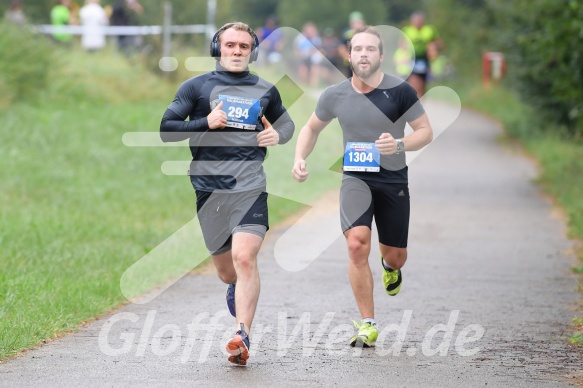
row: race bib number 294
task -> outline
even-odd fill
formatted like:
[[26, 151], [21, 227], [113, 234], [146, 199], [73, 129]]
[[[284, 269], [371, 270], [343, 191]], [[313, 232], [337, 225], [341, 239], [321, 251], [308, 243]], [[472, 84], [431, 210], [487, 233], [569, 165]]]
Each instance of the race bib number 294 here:
[[353, 142], [347, 142], [345, 150], [343, 166], [343, 171], [375, 172], [380, 172], [380, 153], [376, 147], [375, 143]]
[[258, 122], [260, 110], [260, 100], [257, 99], [226, 95], [219, 95], [219, 101], [223, 102], [222, 110], [226, 111], [227, 117], [227, 126], [235, 128], [239, 128], [249, 130], [255, 130]]

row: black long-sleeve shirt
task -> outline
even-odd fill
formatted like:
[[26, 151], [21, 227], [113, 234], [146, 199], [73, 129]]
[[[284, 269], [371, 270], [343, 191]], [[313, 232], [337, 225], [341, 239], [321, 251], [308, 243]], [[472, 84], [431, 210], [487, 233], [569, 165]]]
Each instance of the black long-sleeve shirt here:
[[[295, 127], [282, 102], [279, 92], [275, 86], [247, 71], [236, 73], [227, 72], [218, 62], [216, 70], [192, 78], [184, 82], [178, 90], [174, 99], [163, 116], [160, 128], [161, 139], [165, 142], [180, 141], [188, 139], [193, 160], [189, 172], [194, 189], [205, 191], [223, 190], [236, 191], [248, 191], [266, 186], [266, 178], [262, 166], [266, 153], [266, 147], [259, 147], [256, 139], [257, 133], [264, 129], [260, 117], [265, 116], [279, 135], [279, 143], [284, 144], [292, 138]], [[222, 108], [228, 115], [228, 124], [225, 128], [211, 130], [208, 126], [207, 117], [221, 99], [224, 104]]]

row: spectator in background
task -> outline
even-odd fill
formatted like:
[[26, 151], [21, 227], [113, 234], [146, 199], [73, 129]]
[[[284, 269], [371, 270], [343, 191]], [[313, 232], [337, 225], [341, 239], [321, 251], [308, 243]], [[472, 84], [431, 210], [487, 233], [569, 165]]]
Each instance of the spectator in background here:
[[[66, 26], [72, 24], [71, 21], [72, 18], [70, 8], [71, 4], [71, 0], [58, 0], [55, 6], [51, 10], [50, 16], [52, 25], [57, 28], [62, 26]], [[65, 44], [69, 44], [72, 38], [72, 35], [63, 31], [56, 30], [52, 35], [54, 40], [58, 43]]]
[[302, 29], [302, 33], [298, 35], [294, 41], [294, 49], [300, 60], [298, 71], [301, 79], [303, 83], [314, 87], [318, 85], [319, 67], [324, 57], [319, 50], [322, 42], [316, 26], [313, 22], [306, 22]]
[[352, 77], [352, 69], [349, 62], [349, 56], [348, 45], [357, 30], [363, 29], [366, 25], [364, 17], [362, 13], [357, 11], [353, 11], [349, 16], [349, 26], [342, 34], [342, 43], [339, 47], [339, 52], [341, 57], [343, 61], [343, 65], [341, 69], [347, 78]]
[[259, 29], [258, 38], [261, 44], [260, 47], [260, 52], [259, 58], [263, 58], [265, 62], [263, 63], [274, 64], [279, 62], [283, 59], [281, 52], [284, 42], [282, 34], [278, 29], [279, 27], [276, 21], [276, 17], [272, 15], [266, 19], [265, 25]]
[[5, 19], [9, 22], [16, 25], [23, 25], [27, 23], [27, 19], [22, 9], [20, 0], [12, 0], [10, 7], [5, 13]]
[[425, 15], [420, 12], [416, 12], [411, 15], [410, 25], [404, 27], [402, 30], [412, 42], [415, 54], [412, 72], [407, 81], [416, 89], [418, 98], [421, 98], [425, 92], [427, 78], [430, 72], [430, 64], [429, 51], [436, 57], [439, 49], [443, 48], [442, 42], [435, 28], [425, 24]]
[[414, 54], [410, 46], [409, 42], [405, 39], [400, 39], [398, 48], [395, 51], [393, 58], [397, 74], [401, 79], [406, 80], [411, 73], [413, 65], [413, 60]]
[[[144, 10], [141, 4], [136, 0], [115, 0], [112, 7], [112, 12], [110, 22], [112, 26], [124, 26], [137, 25], [137, 15], [141, 14]], [[118, 49], [124, 53], [129, 55], [134, 48], [138, 45], [138, 43], [134, 36], [117, 35]]]
[[[129, 26], [129, 17], [127, 8], [125, 0], [115, 0], [112, 6], [112, 11], [110, 18], [110, 24], [113, 26]], [[131, 37], [123, 35], [117, 35], [117, 46], [120, 51], [125, 52]]]
[[128, 6], [129, 8], [138, 14], [142, 14], [144, 10], [142, 5], [137, 1], [139, 0], [127, 0]]
[[428, 55], [430, 66], [430, 72], [428, 76], [428, 80], [429, 82], [437, 80], [441, 80], [451, 76], [453, 72], [453, 70], [450, 62], [446, 55], [439, 51], [436, 44], [432, 44], [428, 46]]
[[106, 44], [106, 38], [105, 31], [103, 27], [108, 24], [108, 19], [105, 10], [100, 4], [100, 0], [86, 0], [84, 5], [79, 12], [80, 21], [84, 28], [81, 43], [82, 47], [86, 50], [91, 52], [100, 50], [104, 48]]
[[322, 40], [321, 51], [327, 60], [323, 61], [320, 69], [322, 78], [329, 86], [340, 81], [336, 76], [338, 70], [342, 71], [343, 61], [339, 53], [340, 41], [335, 34], [333, 28], [325, 28]]

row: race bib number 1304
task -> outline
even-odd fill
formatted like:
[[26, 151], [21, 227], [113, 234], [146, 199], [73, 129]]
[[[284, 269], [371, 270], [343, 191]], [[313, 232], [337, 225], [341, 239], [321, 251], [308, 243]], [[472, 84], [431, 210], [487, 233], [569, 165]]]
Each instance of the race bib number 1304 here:
[[239, 128], [249, 130], [255, 130], [258, 122], [260, 110], [260, 100], [252, 98], [224, 95], [219, 95], [219, 101], [223, 102], [222, 110], [226, 111], [227, 117], [227, 126], [235, 128]]
[[343, 171], [374, 172], [380, 172], [380, 153], [376, 147], [375, 143], [347, 142], [345, 150], [343, 166]]

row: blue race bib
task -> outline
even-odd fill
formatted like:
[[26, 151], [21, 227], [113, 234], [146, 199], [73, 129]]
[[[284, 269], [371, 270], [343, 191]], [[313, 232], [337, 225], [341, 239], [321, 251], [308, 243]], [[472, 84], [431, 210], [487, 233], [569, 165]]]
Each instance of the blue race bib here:
[[377, 148], [375, 143], [357, 142], [347, 142], [345, 150], [343, 167], [343, 171], [374, 172], [380, 172], [380, 153]]
[[428, 64], [427, 60], [423, 59], [416, 59], [413, 67], [412, 72], [420, 74], [424, 74], [427, 73], [428, 69]]
[[260, 100], [257, 99], [226, 95], [219, 95], [219, 102], [223, 100], [223, 105], [222, 110], [226, 112], [227, 116], [227, 126], [235, 128], [239, 128], [249, 130], [255, 130], [259, 119], [259, 114], [261, 109]]

